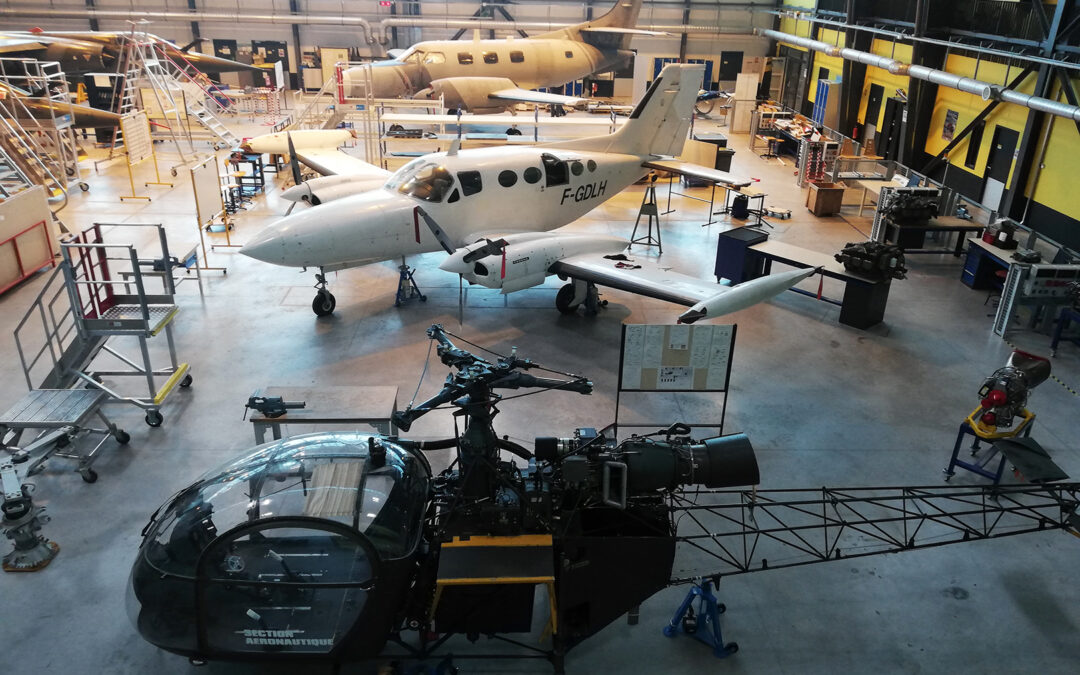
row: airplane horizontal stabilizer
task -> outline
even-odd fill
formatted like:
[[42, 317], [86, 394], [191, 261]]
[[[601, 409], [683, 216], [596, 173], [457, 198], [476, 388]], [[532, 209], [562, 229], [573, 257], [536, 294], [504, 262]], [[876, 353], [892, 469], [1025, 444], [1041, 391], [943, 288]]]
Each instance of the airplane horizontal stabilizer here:
[[583, 98], [541, 92], [517, 88], [500, 90], [491, 92], [487, 97], [497, 100], [514, 101], [528, 103], [552, 105], [562, 105], [575, 108], [585, 107], [589, 101]]

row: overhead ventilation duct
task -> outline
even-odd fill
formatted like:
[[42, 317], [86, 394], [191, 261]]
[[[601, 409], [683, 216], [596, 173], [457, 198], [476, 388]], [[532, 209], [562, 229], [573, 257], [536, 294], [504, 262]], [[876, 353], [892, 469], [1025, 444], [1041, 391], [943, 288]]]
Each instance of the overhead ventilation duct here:
[[874, 54], [848, 48], [843, 48], [820, 41], [768, 29], [756, 29], [759, 35], [833, 56], [881, 68], [893, 74], [915, 78], [980, 96], [984, 100], [995, 99], [1025, 107], [1033, 110], [1080, 121], [1080, 107], [1007, 89], [997, 85], [922, 66], [907, 63]]

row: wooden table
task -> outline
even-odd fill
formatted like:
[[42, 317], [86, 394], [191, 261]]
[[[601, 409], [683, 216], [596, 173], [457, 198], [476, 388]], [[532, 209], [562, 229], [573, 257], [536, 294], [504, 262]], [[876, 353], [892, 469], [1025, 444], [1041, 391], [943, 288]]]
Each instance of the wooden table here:
[[272, 418], [257, 413], [250, 418], [257, 443], [264, 444], [266, 428], [271, 428], [273, 440], [281, 439], [281, 426], [287, 424], [338, 425], [370, 425], [380, 433], [392, 436], [398, 432], [392, 421], [392, 415], [397, 409], [398, 388], [394, 386], [320, 386], [316, 387], [269, 387], [259, 393], [263, 396], [280, 396], [286, 401], [302, 401], [306, 403], [306, 408], [288, 410], [284, 415]]
[[862, 189], [862, 195], [860, 199], [858, 215], [861, 217], [866, 203], [867, 194], [873, 194], [875, 208], [882, 188], [895, 185], [891, 181], [866, 179], [860, 179], [858, 180], [851, 180], [845, 181], [857, 189]]

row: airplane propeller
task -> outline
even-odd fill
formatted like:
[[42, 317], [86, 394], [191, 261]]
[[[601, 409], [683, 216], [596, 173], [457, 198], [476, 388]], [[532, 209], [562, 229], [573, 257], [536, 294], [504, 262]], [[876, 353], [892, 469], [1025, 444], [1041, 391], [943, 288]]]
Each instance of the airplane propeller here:
[[419, 225], [418, 216], [423, 218], [425, 223], [431, 231], [442, 248], [449, 254], [452, 254], [457, 250], [451, 239], [432, 217], [423, 210], [419, 205], [414, 208], [414, 224], [416, 232], [416, 238], [419, 243]]
[[[290, 158], [290, 166], [295, 186], [303, 183], [302, 174], [291, 135], [292, 134], [287, 132], [287, 147]], [[311, 206], [315, 206], [319, 204], [318, 198], [312, 193], [310, 199]], [[293, 202], [289, 207], [285, 215], [289, 215], [298, 202]]]
[[505, 239], [500, 239], [496, 241], [485, 238], [486, 244], [482, 247], [470, 252], [463, 257], [463, 262], [468, 263], [474, 262], [490, 255], [502, 255], [505, 259], [505, 249], [508, 243]]

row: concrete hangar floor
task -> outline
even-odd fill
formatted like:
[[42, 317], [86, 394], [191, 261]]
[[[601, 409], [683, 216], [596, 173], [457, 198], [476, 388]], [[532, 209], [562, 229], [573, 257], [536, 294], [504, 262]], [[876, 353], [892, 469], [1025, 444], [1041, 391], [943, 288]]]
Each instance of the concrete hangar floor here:
[[[151, 429], [134, 406], [109, 405], [108, 412], [133, 437], [126, 447], [109, 445], [95, 466], [101, 477], [93, 486], [83, 483], [64, 460], [55, 460], [32, 481], [53, 519], [44, 532], [62, 548], [53, 564], [38, 574], [0, 575], [5, 661], [43, 673], [296, 673], [295, 666], [212, 663], [200, 669], [141, 640], [125, 614], [125, 592], [143, 524], [170, 494], [253, 444], [251, 426], [241, 420], [245, 400], [256, 389], [269, 386], [396, 384], [402, 406], [414, 391], [429, 346], [424, 331], [433, 322], [500, 352], [516, 344], [521, 354], [558, 370], [586, 374], [597, 384], [593, 396], [547, 391], [540, 399], [503, 405], [495, 429], [528, 446], [536, 435], [569, 435], [575, 427], [606, 425], [613, 418], [622, 323], [673, 323], [681, 308], [619, 292], [603, 291], [610, 304], [596, 316], [562, 316], [553, 308], [558, 281], [505, 297], [486, 289], [469, 289], [459, 312], [457, 279], [436, 269], [441, 253], [411, 259], [428, 301], [393, 307], [398, 271], [389, 262], [331, 275], [337, 314], [318, 320], [311, 312], [313, 274], [262, 264], [221, 248], [208, 260], [229, 273], [204, 273], [201, 284], [180, 284], [175, 330], [180, 358], [193, 366], [194, 386], [173, 394], [164, 406], [165, 424]], [[1004, 672], [1074, 673], [1080, 612], [1074, 574], [1080, 541], [1056, 532], [734, 577], [720, 583], [725, 639], [739, 641], [740, 653], [721, 661], [695, 640], [666, 638], [660, 632], [686, 590], [670, 588], [643, 604], [638, 626], [619, 620], [568, 654], [569, 673], [721, 672], [726, 673]], [[884, 323], [864, 332], [838, 324], [838, 308], [791, 292], [722, 320], [739, 325], [726, 430], [747, 432], [757, 451], [764, 487], [940, 485], [959, 422], [976, 406], [980, 381], [1005, 362], [1011, 348], [991, 332], [985, 295], [959, 283], [961, 262], [946, 255], [909, 257], [910, 278], [894, 283]], [[141, 189], [154, 201], [119, 202], [128, 185], [124, 164], [115, 162], [87, 178], [93, 189], [75, 195], [62, 216], [72, 231], [98, 223], [163, 222], [174, 251], [184, 250], [198, 239], [189, 184]], [[869, 233], [870, 221], [848, 206], [840, 217], [817, 219], [807, 212], [789, 161], [763, 160], [747, 149], [747, 139], [733, 134], [734, 172], [759, 178], [769, 204], [792, 209], [791, 220], [772, 220], [772, 238], [829, 254]], [[701, 278], [711, 276], [717, 233], [743, 223], [724, 220], [705, 228], [705, 205], [676, 199], [677, 212], [663, 217], [664, 262]], [[1034, 391], [1029, 407], [1038, 414], [1034, 435], [1067, 472], [1080, 473], [1080, 448], [1075, 427], [1078, 398], [1050, 380]], [[576, 231], [629, 236], [644, 189], [636, 185], [567, 228]], [[705, 419], [715, 411], [677, 397], [655, 396], [625, 412], [665, 421]], [[286, 210], [277, 186], [236, 218], [235, 240], [243, 242]], [[0, 298], [0, 333], [9, 337], [48, 275], [40, 274]], [[6, 408], [25, 393], [12, 339], [4, 337], [0, 362], [0, 408]], [[462, 661], [462, 672], [551, 672], [546, 661]], [[1074, 388], [1080, 383], [1080, 349], [1065, 343], [1054, 361], [1055, 374]], [[449, 415], [432, 414], [415, 423], [411, 436], [444, 437], [454, 429]], [[1011, 339], [1021, 347], [1048, 354], [1048, 336], [1019, 330]], [[445, 373], [436, 361], [418, 398], [434, 393]], [[133, 236], [128, 228], [105, 228], [108, 241], [122, 243]], [[979, 484], [984, 479], [960, 472], [953, 484]], [[243, 136], [266, 128], [239, 120]], [[370, 672], [354, 664], [341, 672]]]

